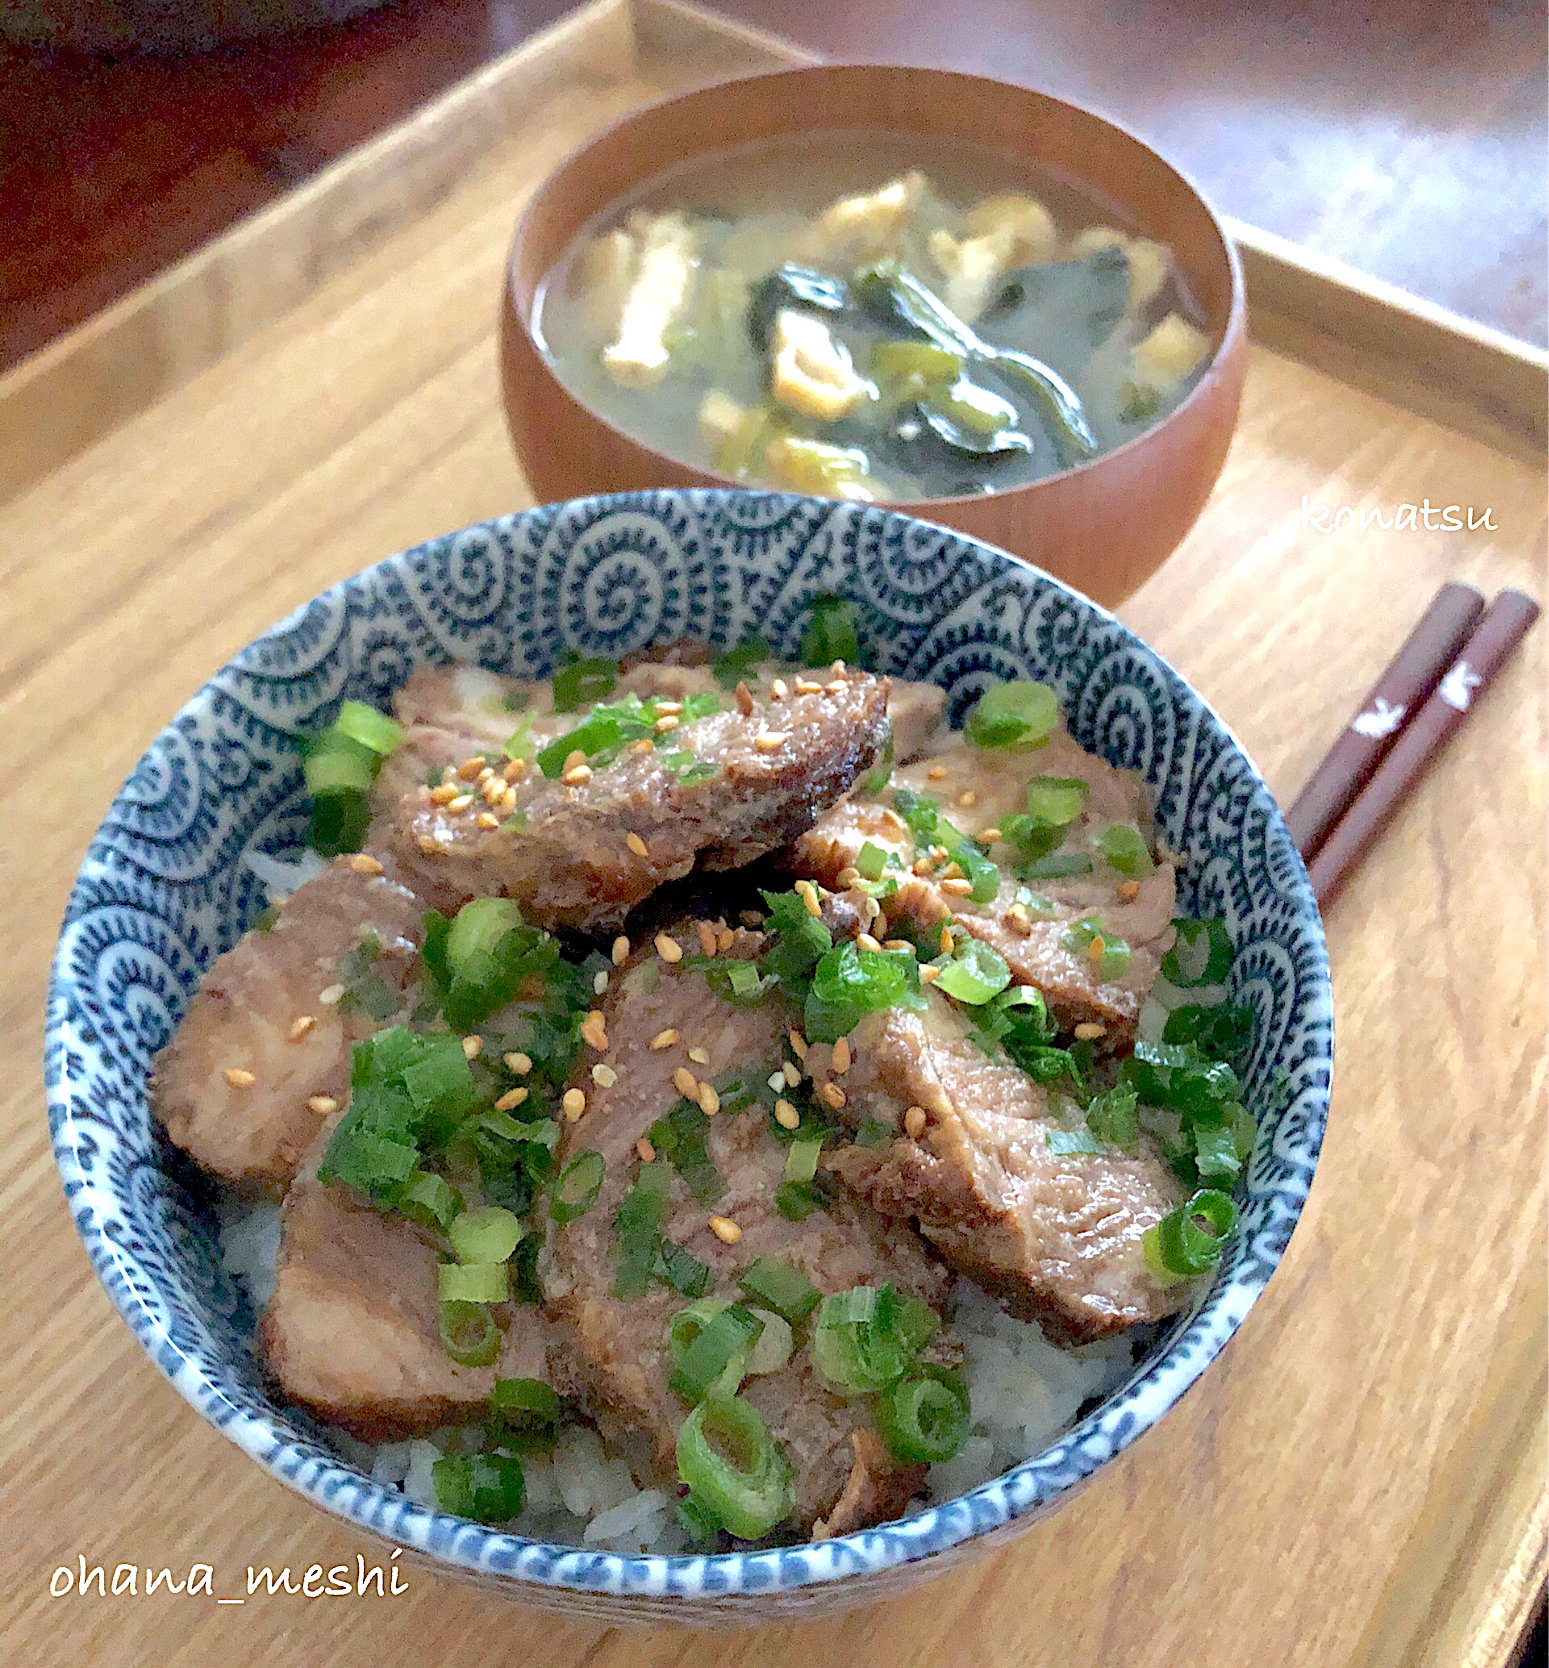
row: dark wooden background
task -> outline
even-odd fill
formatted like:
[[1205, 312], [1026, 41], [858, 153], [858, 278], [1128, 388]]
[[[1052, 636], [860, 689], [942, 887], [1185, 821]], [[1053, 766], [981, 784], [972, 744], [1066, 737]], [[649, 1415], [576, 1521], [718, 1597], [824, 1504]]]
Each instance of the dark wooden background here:
[[[1465, 314], [1539, 343], [1545, 341], [1545, 32], [1542, 0], [1282, 0], [862, 0], [720, 0], [720, 10], [836, 56], [913, 60], [1012, 77], [1094, 105], [1126, 122], [1188, 169], [1223, 210], [1342, 259]], [[0, 47], [0, 365], [12, 364], [568, 9], [565, 0], [406, 0], [339, 29], [192, 57], [108, 61]]]

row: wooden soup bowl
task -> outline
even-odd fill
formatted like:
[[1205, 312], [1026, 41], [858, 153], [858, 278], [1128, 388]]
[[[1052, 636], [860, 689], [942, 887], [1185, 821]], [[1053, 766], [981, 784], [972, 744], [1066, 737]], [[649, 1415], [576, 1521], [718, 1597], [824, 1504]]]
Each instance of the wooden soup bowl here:
[[1158, 568], [1191, 528], [1220, 472], [1235, 424], [1247, 358], [1244, 285], [1236, 252], [1210, 208], [1182, 174], [1134, 136], [1090, 111], [1026, 88], [957, 72], [883, 65], [824, 65], [751, 76], [712, 85], [631, 113], [567, 159], [540, 185], [518, 223], [503, 286], [500, 354], [504, 404], [516, 453], [538, 501], [652, 487], [725, 485], [729, 477], [682, 462], [632, 437], [563, 386], [539, 348], [532, 329], [534, 298], [542, 281], [590, 218], [668, 167], [753, 140], [855, 127], [982, 143], [1058, 171], [1118, 209], [1133, 230], [1167, 245], [1202, 311], [1216, 349], [1199, 382], [1174, 411], [1121, 446], [1079, 466], [1004, 492], [899, 503], [905, 512], [959, 529], [1033, 563], [1109, 607], [1126, 599]]

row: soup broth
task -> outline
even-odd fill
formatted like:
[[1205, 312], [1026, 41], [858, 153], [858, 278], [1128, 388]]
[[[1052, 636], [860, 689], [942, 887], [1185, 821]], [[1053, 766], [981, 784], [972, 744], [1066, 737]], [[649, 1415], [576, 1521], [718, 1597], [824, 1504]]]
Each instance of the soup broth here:
[[588, 224], [541, 286], [534, 311], [535, 337], [564, 385], [628, 434], [689, 464], [754, 484], [857, 499], [901, 502], [1007, 490], [1071, 467], [1122, 444], [1173, 410], [1199, 377], [1213, 346], [1167, 248], [1127, 230], [1111, 205], [1016, 157], [965, 143], [854, 129], [739, 147], [662, 174]]

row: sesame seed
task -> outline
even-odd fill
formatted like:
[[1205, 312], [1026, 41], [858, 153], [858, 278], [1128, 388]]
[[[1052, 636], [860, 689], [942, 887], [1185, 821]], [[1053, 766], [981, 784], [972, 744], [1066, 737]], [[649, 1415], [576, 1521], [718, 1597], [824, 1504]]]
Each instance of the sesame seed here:
[[513, 758], [508, 761], [503, 770], [504, 777], [508, 783], [514, 783], [525, 775], [527, 768], [527, 761], [523, 758]]
[[848, 1071], [852, 1063], [852, 1054], [851, 1047], [847, 1038], [842, 1037], [833, 1045], [832, 1056], [832, 1068], [836, 1074], [842, 1075]]
[[697, 1102], [699, 1095], [699, 1083], [692, 1073], [685, 1067], [675, 1068], [672, 1079], [674, 1086], [685, 1100]]
[[481, 769], [485, 767], [482, 755], [473, 755], [465, 759], [459, 766], [456, 773], [458, 777], [465, 781], [472, 781], [476, 779]]
[[843, 659], [835, 659], [832, 663], [830, 669], [831, 674], [837, 678], [843, 675], [846, 671], [846, 664]]
[[941, 872], [943, 878], [954, 879], [965, 878], [965, 872], [957, 861], [953, 860], [944, 867]]
[[664, 700], [658, 699], [654, 702], [658, 713], [669, 715], [680, 716], [683, 710], [683, 702], [674, 699]]
[[701, 1047], [692, 1047], [687, 1051], [690, 1062], [700, 1065], [708, 1065], [710, 1057], [707, 1051]]
[[927, 854], [916, 857], [911, 867], [913, 874], [918, 877], [924, 877], [930, 874], [934, 866], [934, 860]]
[[943, 879], [940, 883], [943, 891], [955, 896], [965, 896], [972, 891], [972, 883], [962, 877], [951, 877]]
[[307, 1105], [308, 1109], [317, 1115], [327, 1115], [337, 1110], [338, 1102], [332, 1097], [319, 1094], [308, 1098]]
[[318, 1001], [321, 1005], [328, 1006], [336, 1005], [341, 999], [346, 991], [343, 983], [335, 983], [328, 986], [319, 993]]
[[645, 858], [650, 854], [645, 841], [638, 833], [631, 831], [625, 835], [625, 842], [629, 851], [638, 857]]
[[677, 729], [681, 722], [679, 716], [672, 714], [666, 714], [656, 720], [653, 727], [656, 733], [665, 734]]
[[[786, 699], [789, 692], [788, 687], [783, 679], [777, 677], [772, 680], [770, 694], [771, 700], [776, 702]], [[802, 692], [802, 680], [798, 679], [796, 685], [798, 693]]]
[[846, 1096], [838, 1084], [831, 1082], [825, 1082], [819, 1086], [818, 1094], [831, 1109], [838, 1110], [846, 1104]]
[[636, 740], [631, 744], [630, 753], [637, 755], [643, 755], [651, 753], [654, 749], [654, 744], [651, 738], [647, 737]]
[[955, 941], [949, 924], [943, 924], [938, 941], [941, 954], [952, 955], [955, 949]]
[[488, 782], [494, 775], [493, 768], [486, 763], [480, 770], [476, 779], [477, 783], [481, 788], [487, 786]]
[[529, 1098], [529, 1090], [525, 1087], [519, 1086], [513, 1088], [502, 1095], [495, 1101], [494, 1106], [497, 1111], [509, 1111], [523, 1104]]
[[769, 1088], [777, 1094], [781, 1093], [786, 1086], [784, 1074], [782, 1070], [776, 1070], [767, 1080]]
[[430, 791], [429, 797], [431, 802], [439, 806], [444, 806], [458, 794], [458, 788], [453, 783], [443, 783]]
[[883, 948], [888, 951], [898, 953], [906, 953], [912, 950], [913, 946], [908, 940], [897, 938], [891, 938], [884, 941]]
[[918, 971], [921, 984], [928, 984], [933, 983], [939, 978], [940, 970], [931, 964], [927, 963], [919, 967]]
[[493, 772], [489, 772], [480, 784], [480, 791], [486, 802], [492, 805], [498, 802], [504, 795], [506, 788], [503, 778], [496, 777]]
[[800, 1032], [794, 1029], [788, 1032], [788, 1039], [798, 1060], [805, 1061], [808, 1050], [808, 1045]]
[[1106, 942], [1102, 936], [1097, 936], [1092, 941], [1087, 950], [1087, 959], [1094, 964], [1100, 962], [1106, 951]]
[[751, 717], [755, 710], [755, 705], [751, 694], [745, 682], [739, 680], [734, 693], [739, 712], [745, 717]]
[[529, 1056], [523, 1052], [516, 1051], [506, 1053], [503, 1058], [505, 1066], [517, 1076], [525, 1075], [531, 1071], [533, 1062]]
[[956, 804], [961, 808], [970, 808], [977, 804], [978, 796], [973, 789], [964, 789], [957, 795]]
[[675, 939], [663, 932], [656, 935], [653, 945], [661, 959], [669, 964], [674, 964], [682, 960], [683, 950]]
[[581, 763], [562, 771], [561, 780], [565, 785], [576, 786], [581, 785], [590, 780], [592, 772], [588, 765]]
[[817, 888], [811, 880], [803, 879], [796, 882], [794, 889], [802, 899], [809, 913], [815, 917], [820, 916], [821, 908]]
[[655, 1158], [655, 1148], [646, 1136], [641, 1136], [635, 1145], [635, 1150], [638, 1157], [645, 1163], [652, 1163]]
[[836, 877], [836, 885], [841, 891], [849, 888], [862, 878], [859, 871], [852, 864], [841, 869]]
[[577, 748], [569, 751], [563, 760], [562, 769], [568, 769], [585, 762], [586, 755], [583, 750]]
[[983, 846], [991, 845], [1000, 841], [1003, 837], [1002, 832], [999, 827], [992, 826], [982, 829], [975, 837], [976, 841]]
[[473, 804], [473, 796], [469, 793], [461, 793], [448, 802], [446, 809], [450, 812], [455, 814], [467, 810]]
[[597, 1086], [606, 1089], [611, 1088], [617, 1083], [617, 1072], [610, 1066], [602, 1062], [593, 1066], [591, 1072], [592, 1079]]
[[1008, 911], [1008, 917], [1015, 925], [1024, 930], [1030, 928], [1031, 920], [1030, 914], [1025, 905], [1015, 902]]
[[732, 1220], [722, 1216], [714, 1216], [709, 1219], [710, 1229], [723, 1244], [736, 1245], [742, 1239], [742, 1229]]
[[927, 779], [933, 781], [938, 781], [944, 779], [947, 773], [946, 767], [938, 764], [929, 768], [927, 772]]
[[611, 961], [615, 967], [621, 966], [628, 957], [630, 950], [630, 942], [627, 936], [620, 935], [614, 939], [611, 951]]
[[714, 1117], [720, 1110], [720, 1099], [716, 1090], [708, 1083], [702, 1083], [700, 1087], [699, 1102], [701, 1109], [707, 1117]]
[[1141, 887], [1139, 880], [1135, 879], [1129, 879], [1120, 884], [1117, 888], [1117, 895], [1122, 901], [1129, 902], [1138, 897]]
[[652, 1038], [649, 1046], [653, 1050], [662, 1050], [670, 1047], [679, 1040], [679, 1031], [674, 1028], [668, 1028], [659, 1032]]
[[906, 1134], [913, 1139], [918, 1139], [926, 1127], [927, 1115], [923, 1107], [915, 1105], [908, 1108], [904, 1114], [903, 1124]]
[[795, 682], [796, 693], [800, 695], [810, 695], [822, 692], [822, 685], [815, 681], [799, 677]]
[[735, 935], [729, 926], [722, 924], [716, 928], [716, 945], [718, 953], [724, 953], [730, 950], [735, 942]]
[[466, 1058], [471, 1060], [479, 1056], [483, 1048], [483, 1039], [477, 1035], [469, 1035], [462, 1038], [462, 1048]]
[[306, 1035], [317, 1024], [314, 1016], [307, 1014], [298, 1016], [293, 1022], [288, 1033], [288, 1040], [294, 1042]]
[[789, 738], [789, 732], [761, 732], [754, 737], [754, 748], [761, 753], [770, 754], [781, 749]]
[[256, 1080], [252, 1072], [243, 1068], [235, 1067], [227, 1067], [224, 1073], [225, 1080], [232, 1089], [244, 1089], [252, 1086]]
[[801, 1082], [801, 1073], [798, 1067], [792, 1062], [787, 1061], [782, 1063], [782, 1070], [781, 1074], [784, 1085], [789, 1088], [794, 1088]]
[[500, 824], [499, 818], [488, 810], [478, 814], [475, 820], [478, 827], [488, 830], [494, 830], [499, 828]]
[[882, 943], [870, 933], [864, 931], [857, 934], [856, 942], [859, 948], [875, 953], [883, 953]]
[[349, 862], [351, 869], [358, 874], [370, 876], [382, 875], [384, 866], [374, 857], [365, 853], [357, 853], [350, 857]]
[[583, 1039], [597, 1052], [606, 1052], [608, 1045], [604, 1015], [598, 1010], [591, 1010], [587, 1014], [580, 1028]]
[[844, 678], [835, 678], [826, 685], [826, 692], [834, 694], [843, 693], [847, 686]]
[[562, 1106], [566, 1119], [571, 1122], [577, 1122], [586, 1111], [586, 1098], [584, 1092], [577, 1088], [571, 1088], [566, 1091], [562, 1098]]
[[776, 1099], [774, 1110], [776, 1120], [784, 1129], [793, 1130], [799, 1127], [800, 1119], [799, 1113], [792, 1103], [784, 1098]]
[[701, 921], [696, 923], [696, 929], [701, 951], [707, 957], [715, 956], [717, 947], [714, 929], [707, 922]]
[[1074, 1028], [1074, 1035], [1077, 1040], [1089, 1041], [1098, 1039], [1106, 1034], [1106, 1026], [1100, 1022], [1088, 1021], [1079, 1023]]
[[609, 973], [605, 970], [598, 970], [593, 977], [593, 986], [594, 994], [601, 996], [606, 992], [609, 982]]
[[417, 843], [421, 851], [427, 854], [433, 854], [442, 849], [442, 843], [436, 838], [422, 833], [417, 839]]

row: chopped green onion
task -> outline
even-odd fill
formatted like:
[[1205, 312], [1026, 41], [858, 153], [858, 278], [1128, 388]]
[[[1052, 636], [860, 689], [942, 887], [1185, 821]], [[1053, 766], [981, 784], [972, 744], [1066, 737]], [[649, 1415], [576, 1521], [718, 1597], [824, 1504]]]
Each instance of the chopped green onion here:
[[614, 1220], [618, 1257], [612, 1288], [614, 1297], [628, 1301], [643, 1296], [648, 1286], [657, 1250], [657, 1239], [669, 1207], [671, 1182], [669, 1167], [664, 1162], [641, 1164], [635, 1181], [620, 1202]]
[[434, 1462], [431, 1471], [438, 1504], [447, 1512], [485, 1523], [510, 1521], [521, 1514], [525, 1500], [525, 1481], [519, 1459], [506, 1455], [448, 1456]]
[[398, 1200], [398, 1210], [423, 1226], [436, 1230], [445, 1230], [462, 1206], [462, 1196], [445, 1178], [437, 1174], [420, 1170], [411, 1175]]
[[784, 1171], [784, 1180], [790, 1182], [811, 1182], [816, 1173], [818, 1157], [822, 1146], [822, 1136], [798, 1139], [789, 1145]]
[[764, 1376], [781, 1370], [790, 1360], [794, 1342], [791, 1325], [781, 1316], [770, 1311], [757, 1308], [750, 1311], [762, 1328], [747, 1359], [745, 1374], [750, 1377]]
[[740, 1277], [739, 1284], [747, 1294], [792, 1323], [804, 1320], [820, 1303], [821, 1295], [800, 1270], [774, 1257], [766, 1255], [757, 1258]]
[[1200, 1181], [1230, 1189], [1240, 1172], [1241, 1166], [1233, 1124], [1225, 1118], [1218, 1124], [1195, 1118], [1190, 1125], [1194, 1140], [1194, 1159]]
[[994, 948], [969, 935], [960, 940], [952, 956], [939, 958], [934, 964], [940, 971], [934, 987], [963, 1004], [977, 1006], [985, 1003], [1009, 986], [1011, 975], [1007, 962]]
[[714, 662], [712, 670], [718, 682], [725, 688], [733, 688], [759, 664], [771, 658], [771, 647], [762, 636], [754, 634], [745, 638], [734, 648]]
[[976, 903], [991, 903], [1000, 894], [1001, 874], [996, 864], [984, 856], [981, 848], [974, 842], [959, 836], [955, 844], [950, 845], [950, 854], [963, 870], [970, 883], [969, 901]]
[[876, 1405], [877, 1425], [893, 1456], [904, 1463], [940, 1463], [955, 1455], [970, 1425], [970, 1397], [959, 1373], [929, 1364], [919, 1372], [898, 1381], [880, 1396]]
[[706, 1143], [710, 1122], [699, 1107], [680, 1099], [663, 1118], [655, 1121], [647, 1131], [647, 1137], [657, 1154], [676, 1168], [696, 1200], [703, 1204], [714, 1204], [725, 1194], [726, 1184], [709, 1158]]
[[837, 659], [858, 667], [863, 662], [856, 626], [857, 612], [854, 604], [834, 594], [816, 596], [811, 603], [811, 620], [802, 638], [801, 655], [807, 666], [827, 666]]
[[439, 1326], [441, 1341], [449, 1356], [461, 1366], [487, 1366], [500, 1356], [503, 1340], [498, 1326], [488, 1308], [481, 1303], [451, 1300], [439, 1304]]
[[507, 934], [523, 925], [523, 918], [519, 906], [510, 899], [481, 896], [472, 900], [459, 910], [446, 941], [446, 959], [453, 976], [466, 972], [479, 958], [492, 955], [499, 943]]
[[583, 659], [572, 651], [552, 677], [554, 710], [561, 713], [570, 712], [602, 700], [611, 693], [617, 682], [618, 666], [615, 661], [602, 657]]
[[801, 897], [793, 891], [781, 893], [762, 891], [762, 895], [769, 912], [766, 930], [774, 941], [759, 963], [763, 974], [789, 986], [800, 987], [823, 956], [833, 945], [832, 935], [823, 922], [809, 912]]
[[342, 705], [332, 728], [335, 733], [346, 736], [384, 758], [394, 753], [404, 740], [404, 729], [398, 722], [365, 703], [347, 699]]
[[1207, 1188], [1196, 1192], [1182, 1205], [1170, 1212], [1143, 1235], [1144, 1258], [1152, 1274], [1164, 1284], [1183, 1278], [1191, 1278], [1209, 1271], [1218, 1264], [1224, 1244], [1237, 1219], [1236, 1205], [1226, 1193]]
[[659, 1242], [652, 1268], [652, 1276], [683, 1295], [692, 1298], [703, 1297], [713, 1283], [712, 1270], [683, 1247], [663, 1237]]
[[1046, 1131], [1046, 1145], [1049, 1151], [1056, 1155], [1088, 1155], [1100, 1153], [1101, 1147], [1094, 1134], [1087, 1127], [1073, 1130], [1053, 1129]]
[[1094, 838], [1093, 844], [1110, 866], [1119, 872], [1133, 878], [1148, 876], [1154, 872], [1155, 866], [1149, 850], [1138, 829], [1129, 824], [1114, 823], [1101, 830]]
[[378, 759], [372, 752], [362, 747], [346, 747], [326, 741], [307, 753], [303, 763], [303, 777], [308, 792], [314, 796], [336, 793], [369, 793], [375, 778]]
[[[1061, 940], [1065, 949], [1092, 967], [1099, 979], [1105, 982], [1121, 977], [1128, 968], [1131, 958], [1130, 946], [1123, 938], [1107, 929], [1098, 917], [1089, 916], [1073, 923]], [[1092, 946], [1101, 942], [1101, 948], [1096, 958], [1091, 955]]]
[[861, 950], [849, 939], [825, 952], [814, 971], [812, 986], [805, 1005], [804, 1030], [809, 1041], [832, 1043], [849, 1034], [867, 1013], [888, 1008], [917, 989], [912, 958], [891, 952]]
[[803, 1221], [815, 1209], [824, 1208], [827, 1201], [821, 1191], [811, 1182], [782, 1182], [776, 1188], [775, 1201], [777, 1210], [782, 1217], [794, 1222]]
[[885, 790], [891, 776], [896, 754], [894, 738], [890, 727], [877, 762], [862, 780], [859, 791], [865, 795], [876, 796]]
[[888, 1121], [875, 1118], [868, 1118], [862, 1122], [853, 1134], [853, 1140], [856, 1145], [869, 1149], [876, 1149], [889, 1145], [896, 1133], [895, 1127]]
[[1079, 816], [1090, 793], [1090, 785], [1085, 779], [1037, 776], [1030, 779], [1026, 792], [1027, 812], [1036, 822], [1052, 828], [1068, 825]]
[[1253, 1010], [1247, 1006], [1224, 1003], [1212, 1006], [1186, 1005], [1172, 1010], [1165, 1023], [1162, 1040], [1169, 1044], [1194, 1044], [1206, 1057], [1222, 1060], [1238, 1060], [1252, 1045], [1256, 1024]]
[[335, 1128], [319, 1170], [319, 1180], [326, 1184], [338, 1181], [346, 1183], [381, 1203], [393, 1202], [399, 1188], [413, 1173], [419, 1158], [418, 1147], [405, 1141], [377, 1135], [360, 1125], [360, 1108], [354, 1107]]
[[1137, 1093], [1130, 1083], [1122, 1083], [1093, 1099], [1086, 1113], [1087, 1126], [1099, 1139], [1124, 1148], [1132, 1147], [1138, 1138]]
[[557, 1422], [561, 1411], [559, 1398], [549, 1385], [538, 1379], [526, 1378], [497, 1378], [489, 1396], [490, 1411], [495, 1420], [502, 1425], [520, 1427], [536, 1425], [551, 1425]]
[[718, 1515], [691, 1491], [676, 1503], [675, 1511], [679, 1522], [695, 1542], [707, 1541], [723, 1529], [724, 1525]]
[[788, 1514], [792, 1505], [792, 1467], [755, 1408], [742, 1397], [714, 1397], [698, 1403], [680, 1428], [676, 1439], [679, 1477], [688, 1484], [691, 1492], [732, 1534], [749, 1541], [763, 1536]]
[[600, 1153], [589, 1149], [576, 1156], [564, 1167], [550, 1193], [550, 1215], [556, 1224], [563, 1226], [584, 1214], [597, 1199], [604, 1177], [604, 1161]]
[[1030, 749], [1046, 744], [1059, 720], [1059, 709], [1055, 691], [1048, 685], [1028, 680], [1014, 680], [988, 688], [969, 712], [963, 726], [967, 739], [976, 747]]
[[689, 1402], [699, 1402], [709, 1394], [734, 1395], [741, 1382], [751, 1350], [758, 1337], [761, 1324], [746, 1307], [716, 1299], [705, 1299], [677, 1313], [668, 1328], [669, 1386]]
[[812, 1356], [825, 1380], [841, 1391], [868, 1393], [882, 1389], [907, 1371], [939, 1325], [939, 1317], [925, 1304], [886, 1285], [880, 1288], [856, 1287], [823, 1299], [812, 1334]]
[[1091, 856], [1081, 853], [1054, 851], [1048, 855], [1040, 857], [1020, 867], [1019, 876], [1026, 880], [1039, 880], [1069, 878], [1089, 874], [1094, 870]]
[[1174, 985], [1183, 988], [1223, 983], [1230, 971], [1234, 956], [1231, 940], [1224, 923], [1218, 919], [1194, 920], [1185, 918], [1175, 920], [1176, 939], [1173, 947], [1164, 957], [1161, 964], [1162, 974]]
[[854, 860], [854, 866], [863, 877], [869, 881], [876, 882], [881, 880], [889, 857], [894, 855], [883, 848], [868, 840], [861, 847]]
[[[502, 1260], [464, 1264], [442, 1263], [438, 1269], [438, 1296], [443, 1303], [457, 1302], [472, 1304], [484, 1304], [508, 1301], [510, 1293], [508, 1264]], [[454, 1220], [454, 1227], [463, 1219]]]

